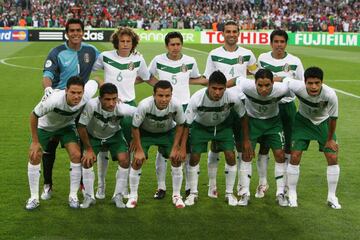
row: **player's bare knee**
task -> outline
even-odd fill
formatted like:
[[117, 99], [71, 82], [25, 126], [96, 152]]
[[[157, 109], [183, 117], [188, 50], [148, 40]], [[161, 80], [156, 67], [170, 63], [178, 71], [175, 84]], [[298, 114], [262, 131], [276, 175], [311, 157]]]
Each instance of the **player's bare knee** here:
[[74, 150], [69, 152], [70, 161], [73, 163], [80, 163], [81, 161], [81, 155], [80, 151]]
[[276, 162], [279, 163], [283, 163], [285, 162], [284, 151], [282, 150], [274, 150], [274, 157]]
[[301, 159], [302, 153], [302, 151], [292, 151], [291, 154], [291, 158], [290, 163], [293, 165], [299, 165]]
[[233, 151], [225, 151], [224, 153], [226, 162], [228, 165], [233, 166], [236, 164], [235, 157], [235, 155]]
[[173, 160], [172, 159], [171, 164], [173, 167], [180, 167], [181, 165], [181, 161], [177, 161]]
[[200, 154], [196, 154], [198, 153], [194, 154], [191, 154], [190, 161], [189, 160], [189, 165], [193, 167], [197, 165], [199, 163], [200, 159]]
[[333, 165], [337, 165], [338, 163], [337, 158], [337, 154], [335, 153], [325, 153], [325, 156], [329, 166]]

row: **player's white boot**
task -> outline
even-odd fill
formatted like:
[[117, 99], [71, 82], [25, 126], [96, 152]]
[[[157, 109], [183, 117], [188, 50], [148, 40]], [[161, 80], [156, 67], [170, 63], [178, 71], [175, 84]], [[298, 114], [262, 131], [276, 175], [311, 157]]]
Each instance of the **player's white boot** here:
[[292, 208], [298, 207], [297, 198], [296, 196], [289, 195], [288, 202], [288, 206], [290, 207], [294, 207]]
[[190, 195], [186, 198], [185, 203], [186, 206], [191, 206], [195, 204], [195, 203], [198, 199], [198, 195], [195, 193], [190, 193]]
[[225, 200], [228, 204], [230, 206], [236, 206], [238, 205], [238, 201], [236, 197], [235, 198], [234, 194], [230, 193], [227, 193], [225, 196]]
[[96, 200], [89, 195], [87, 193], [83, 201], [80, 205], [80, 208], [89, 208], [90, 206], [95, 204], [96, 202]]
[[114, 202], [117, 208], [125, 208], [126, 206], [124, 202], [123, 201], [123, 197], [121, 193], [116, 194], [112, 199], [112, 202]]
[[97, 199], [105, 199], [106, 195], [105, 194], [105, 185], [101, 186], [99, 186], [97, 190], [96, 195], [95, 195]]
[[258, 185], [257, 189], [256, 190], [255, 197], [258, 198], [262, 198], [266, 195], [265, 194], [269, 188], [269, 185], [267, 184], [265, 185]]
[[80, 204], [79, 205], [79, 201], [77, 197], [70, 197], [69, 195], [69, 204], [70, 208], [74, 208], [75, 209], [79, 208]]
[[126, 208], [135, 208], [137, 205], [138, 197], [136, 196], [130, 196], [126, 204]]
[[328, 198], [327, 202], [328, 206], [334, 209], [341, 209], [342, 207], [339, 203], [338, 198], [336, 197], [331, 197], [333, 198]]
[[40, 204], [38, 199], [34, 198], [29, 198], [26, 203], [26, 207], [25, 205], [26, 210], [32, 210], [37, 208]]
[[218, 193], [216, 187], [209, 186], [208, 191], [208, 197], [213, 198], [218, 198]]
[[289, 203], [284, 194], [280, 193], [282, 194], [279, 194], [276, 196], [276, 200], [279, 205], [280, 206], [285, 207], [289, 205]]
[[43, 191], [41, 195], [41, 199], [43, 200], [47, 200], [51, 199], [52, 195], [52, 188], [51, 184], [44, 184], [43, 189]]
[[178, 195], [172, 197], [172, 201], [176, 208], [183, 208], [185, 207], [185, 203], [183, 201], [181, 196], [176, 196]]
[[241, 195], [239, 200], [238, 203], [239, 206], [247, 206], [249, 202], [250, 198], [250, 195], [246, 193], [245, 193]]

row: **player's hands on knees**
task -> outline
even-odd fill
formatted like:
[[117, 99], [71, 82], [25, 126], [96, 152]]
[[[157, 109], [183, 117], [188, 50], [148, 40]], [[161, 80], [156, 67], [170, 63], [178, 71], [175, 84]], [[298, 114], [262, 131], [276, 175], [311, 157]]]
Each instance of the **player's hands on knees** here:
[[245, 161], [247, 160], [248, 161], [252, 159], [254, 156], [255, 158], [255, 153], [253, 149], [252, 148], [250, 140], [245, 140], [243, 141], [242, 152], [242, 156]]
[[338, 145], [335, 140], [331, 139], [332, 140], [329, 140], [326, 142], [324, 147], [327, 148], [328, 148], [336, 152], [338, 151]]
[[136, 145], [133, 140], [130, 142], [129, 148], [129, 152], [135, 152], [136, 150]]
[[186, 160], [187, 151], [186, 153], [186, 147], [180, 147], [179, 150], [178, 154], [180, 161], [185, 162]]
[[36, 142], [32, 142], [30, 146], [29, 153], [29, 158], [31, 163], [35, 163], [37, 164], [39, 163], [42, 156], [42, 150], [41, 146], [39, 142], [35, 143]]
[[144, 151], [140, 150], [136, 150], [134, 153], [134, 161], [136, 165], [141, 166], [146, 159], [146, 155], [145, 157]]
[[93, 166], [93, 165], [96, 160], [96, 156], [92, 149], [87, 149], [89, 150], [86, 150], [81, 160], [82, 164], [84, 168], [89, 168]]
[[176, 163], [181, 162], [180, 155], [179, 157], [179, 152], [177, 148], [178, 147], [173, 147], [172, 149], [169, 157], [170, 161]]

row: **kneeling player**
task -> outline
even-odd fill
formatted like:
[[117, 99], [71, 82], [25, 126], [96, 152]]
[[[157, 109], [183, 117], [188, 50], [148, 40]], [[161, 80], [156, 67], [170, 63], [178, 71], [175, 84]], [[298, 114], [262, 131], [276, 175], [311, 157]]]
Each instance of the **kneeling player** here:
[[327, 201], [329, 206], [335, 209], [342, 209], [336, 196], [336, 190], [340, 171], [337, 159], [338, 146], [336, 142], [336, 137], [335, 133], [336, 125], [336, 120], [338, 116], [338, 100], [335, 91], [323, 83], [323, 71], [317, 67], [310, 67], [305, 71], [304, 76], [305, 82], [293, 81], [289, 81], [289, 87], [295, 94], [299, 100], [299, 109], [296, 115], [294, 124], [291, 157], [290, 163], [288, 166], [287, 171], [289, 190], [289, 207], [298, 207], [296, 188], [299, 176], [299, 165], [303, 151], [306, 151], [311, 140], [317, 140], [319, 144], [319, 150], [323, 152], [328, 163], [327, 172], [328, 192]]
[[[210, 75], [208, 87], [197, 91], [191, 98], [185, 114], [187, 125], [191, 125], [191, 138], [190, 136], [191, 152], [190, 165], [188, 171], [188, 175], [190, 189], [190, 193], [185, 202], [186, 205], [194, 205], [198, 198], [198, 183], [199, 163], [202, 153], [207, 152], [208, 141], [212, 141], [216, 142], [218, 150], [224, 152], [226, 163], [225, 169], [226, 179], [226, 186], [225, 199], [229, 205], [236, 206], [239, 202], [233, 194], [233, 189], [237, 172], [234, 150], [234, 142], [232, 126], [232, 118], [230, 114], [231, 110], [234, 110], [240, 118], [243, 132], [243, 143], [244, 153], [248, 159], [252, 151], [248, 137], [248, 125], [245, 108], [241, 100], [241, 96], [226, 90], [226, 78], [223, 73], [219, 71], [215, 71]], [[187, 136], [188, 127], [183, 135]]]
[[28, 177], [31, 195], [26, 204], [26, 209], [31, 210], [39, 207], [39, 189], [40, 165], [42, 153], [47, 151], [48, 142], [54, 137], [59, 138], [62, 145], [64, 145], [70, 157], [70, 183], [69, 206], [72, 208], [79, 208], [79, 203], [77, 193], [80, 185], [81, 173], [81, 166], [80, 159], [81, 153], [75, 126], [75, 119], [79, 114], [82, 108], [91, 98], [96, 92], [98, 86], [96, 82], [92, 80], [88, 81], [84, 88], [84, 81], [79, 77], [71, 77], [68, 81], [65, 90], [56, 91], [47, 98], [41, 101], [35, 108], [31, 114], [30, 118], [30, 122], [32, 141], [29, 152]]
[[136, 110], [136, 108], [120, 102], [118, 98], [118, 91], [116, 86], [111, 83], [107, 83], [100, 87], [100, 96], [89, 101], [82, 113], [80, 117], [78, 129], [79, 134], [84, 146], [85, 151], [82, 159], [83, 169], [83, 181], [85, 189], [85, 197], [83, 202], [79, 207], [86, 208], [95, 203], [94, 192], [94, 184], [95, 176], [92, 167], [97, 155], [101, 151], [110, 151], [113, 160], [118, 162], [118, 169], [116, 175], [116, 182], [115, 191], [112, 199], [118, 208], [125, 208], [122, 195], [127, 185], [129, 162], [128, 148], [119, 122], [125, 117], [132, 117]]
[[185, 158], [186, 152], [180, 156], [180, 145], [183, 132], [183, 125], [185, 122], [185, 118], [181, 104], [172, 100], [172, 87], [170, 82], [162, 80], [155, 84], [153, 95], [141, 101], [138, 106], [138, 109], [133, 118], [133, 129], [132, 127], [133, 139], [132, 150], [134, 150], [134, 159], [130, 171], [129, 183], [130, 187], [130, 197], [125, 207], [133, 208], [137, 205], [138, 195], [138, 187], [140, 179], [142, 164], [148, 156], [148, 149], [153, 145], [157, 145], [160, 153], [166, 158], [170, 159], [172, 166], [172, 182], [173, 188], [172, 201], [176, 208], [181, 208], [185, 207], [180, 194], [183, 176], [182, 167], [182, 162]]

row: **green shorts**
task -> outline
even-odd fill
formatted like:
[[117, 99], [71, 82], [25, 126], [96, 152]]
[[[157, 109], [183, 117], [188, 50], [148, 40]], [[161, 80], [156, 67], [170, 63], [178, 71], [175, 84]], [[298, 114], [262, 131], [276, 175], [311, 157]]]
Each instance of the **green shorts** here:
[[279, 104], [279, 114], [282, 122], [284, 135], [285, 141], [284, 147], [285, 151], [290, 151], [291, 147], [292, 127], [294, 122], [296, 111], [296, 109], [295, 102], [293, 101], [289, 103]]
[[224, 122], [216, 127], [208, 127], [200, 124], [194, 121], [190, 129], [191, 136], [190, 139], [191, 153], [202, 153], [207, 152], [208, 146], [208, 142], [212, 140], [215, 145], [216, 151], [234, 151], [234, 144], [233, 131], [231, 127], [232, 122], [231, 118], [227, 118]]
[[241, 143], [242, 141], [242, 136], [241, 121], [239, 116], [235, 111], [231, 111], [232, 123], [232, 127], [233, 131], [234, 139], [236, 143]]
[[161, 133], [152, 133], [144, 130], [140, 128], [140, 132], [141, 144], [146, 157], [147, 159], [148, 157], [148, 151], [150, 147], [154, 145], [158, 146], [158, 152], [160, 152], [164, 157], [165, 158], [169, 158], [172, 149], [174, 138], [175, 132], [175, 128], [174, 128], [167, 132]]
[[76, 129], [74, 125], [70, 125], [53, 132], [47, 131], [43, 129], [38, 128], [37, 130], [39, 141], [45, 153], [47, 150], [48, 143], [52, 138], [56, 138], [60, 140], [61, 145], [63, 146], [70, 142], [79, 143], [79, 138]]
[[281, 121], [279, 115], [269, 119], [258, 119], [249, 117], [249, 126], [250, 140], [254, 150], [257, 142], [262, 143], [274, 150], [282, 149], [284, 144], [284, 140]]
[[[129, 145], [132, 139], [132, 135], [131, 131], [132, 125], [132, 117], [123, 117], [121, 121], [120, 122], [121, 127], [125, 138]], [[125, 102], [127, 104], [131, 106], [132, 106], [136, 107], [136, 103], [133, 99], [133, 101]]]
[[118, 161], [117, 155], [120, 153], [128, 152], [128, 148], [127, 143], [122, 132], [122, 130], [120, 130], [115, 133], [115, 135], [107, 139], [102, 139], [96, 138], [92, 136], [89, 134], [90, 143], [96, 155], [101, 151], [104, 152], [110, 151], [111, 156], [113, 161]]
[[[324, 148], [327, 140], [329, 128], [328, 127], [328, 120], [324, 121], [318, 125], [313, 124], [310, 120], [304, 117], [300, 113], [296, 113], [295, 119], [293, 127], [292, 138], [292, 146], [291, 150], [302, 151], [307, 151], [308, 147], [311, 140], [317, 140], [319, 145], [319, 151], [327, 152], [332, 153], [336, 152], [328, 148]], [[332, 139], [336, 141], [336, 135], [334, 134]]]

